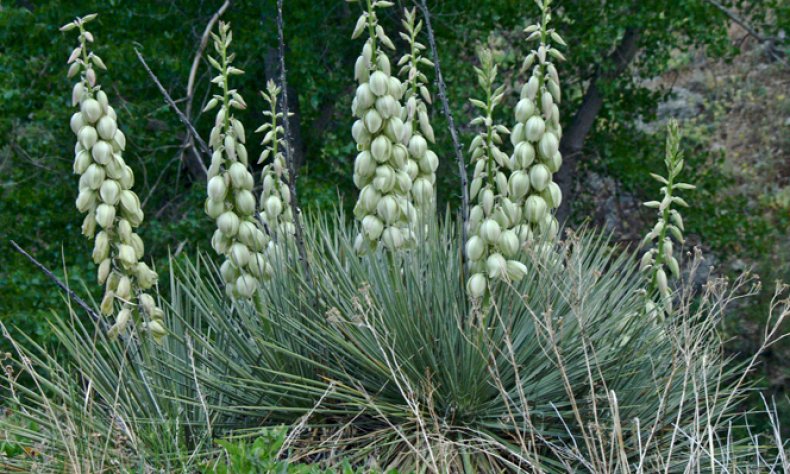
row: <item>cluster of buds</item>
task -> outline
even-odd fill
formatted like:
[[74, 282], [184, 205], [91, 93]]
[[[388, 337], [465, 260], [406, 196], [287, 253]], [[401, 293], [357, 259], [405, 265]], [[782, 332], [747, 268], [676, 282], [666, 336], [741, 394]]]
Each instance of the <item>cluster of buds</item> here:
[[219, 106], [210, 136], [209, 144], [212, 149], [211, 165], [208, 170], [207, 198], [204, 211], [212, 218], [216, 220], [217, 228], [212, 238], [212, 246], [217, 253], [226, 257], [220, 269], [226, 285], [226, 293], [233, 298], [249, 298], [257, 291], [260, 279], [267, 279], [271, 274], [271, 267], [264, 254], [270, 241], [268, 237], [260, 228], [255, 218], [256, 200], [253, 194], [254, 180], [252, 173], [248, 169], [248, 158], [245, 144], [245, 131], [241, 122], [233, 116], [233, 111], [245, 109], [246, 103], [237, 91], [229, 88], [229, 76], [243, 74], [241, 70], [230, 65], [236, 55], [228, 52], [232, 37], [229, 24], [220, 21], [218, 35], [212, 32], [213, 46], [220, 60], [208, 56], [209, 63], [219, 72], [211, 81], [221, 88], [222, 93], [213, 96], [204, 109], [208, 111]]
[[107, 70], [101, 58], [88, 50], [88, 43], [93, 42], [93, 35], [84, 27], [97, 16], [92, 14], [62, 26], [61, 31], [79, 30], [79, 44], [69, 56], [68, 78], [79, 75], [80, 79], [74, 86], [72, 92], [72, 104], [80, 109], [71, 116], [70, 125], [77, 138], [73, 171], [79, 175], [79, 194], [75, 204], [78, 210], [86, 214], [82, 226], [82, 232], [86, 237], [94, 239], [93, 260], [98, 266], [98, 283], [106, 286], [99, 310], [107, 316], [116, 313], [116, 320], [109, 333], [112, 338], [123, 332], [136, 315], [143, 319], [142, 327], [158, 340], [166, 334], [163, 322], [163, 312], [157, 305], [153, 297], [146, 293], [157, 283], [157, 274], [143, 261], [144, 243], [134, 229], [140, 226], [144, 217], [139, 198], [132, 189], [134, 182], [133, 172], [121, 156], [127, 142], [123, 132], [118, 129], [116, 112], [109, 104], [107, 95], [97, 84], [96, 69]]
[[409, 152], [409, 160], [407, 164], [407, 173], [413, 181], [412, 192], [413, 201], [418, 211], [429, 210], [433, 205], [434, 201], [436, 178], [435, 172], [438, 167], [438, 157], [433, 151], [428, 149], [428, 143], [435, 143], [434, 132], [429, 120], [427, 105], [431, 103], [431, 95], [427, 87], [428, 79], [419, 69], [420, 64], [433, 68], [433, 63], [421, 55], [426, 46], [416, 40], [423, 26], [422, 20], [416, 21], [416, 8], [411, 10], [405, 9], [402, 24], [405, 31], [399, 34], [409, 44], [409, 52], [403, 55], [398, 64], [401, 68], [399, 72], [400, 77], [405, 77], [403, 84], [405, 89], [404, 94], [405, 105], [401, 116], [406, 130], [403, 137]]
[[469, 263], [471, 275], [467, 282], [467, 291], [472, 298], [480, 298], [486, 295], [492, 279], [519, 280], [526, 274], [526, 266], [516, 259], [521, 247], [521, 242], [515, 228], [522, 219], [522, 210], [510, 197], [509, 183], [505, 173], [510, 165], [508, 156], [499, 149], [503, 142], [502, 136], [509, 133], [506, 127], [493, 123], [493, 112], [503, 98], [505, 87], [493, 88], [497, 73], [490, 51], [484, 49], [480, 54], [481, 68], [475, 68], [480, 86], [485, 90], [486, 101], [471, 99], [472, 104], [481, 111], [481, 115], [472, 120], [471, 125], [484, 126], [484, 130], [473, 139], [470, 147], [471, 161], [474, 166], [474, 172], [470, 187], [470, 197], [476, 204], [470, 209], [469, 224], [469, 237], [465, 248]]
[[277, 112], [277, 98], [281, 90], [272, 79], [267, 82], [267, 91], [261, 93], [270, 108], [262, 113], [271, 121], [265, 123], [255, 130], [256, 133], [266, 132], [262, 141], [264, 148], [257, 163], [261, 164], [271, 157], [271, 161], [264, 166], [262, 172], [262, 179], [263, 187], [260, 199], [261, 218], [270, 232], [278, 237], [290, 238], [295, 232], [294, 220], [292, 215], [290, 187], [288, 187], [289, 173], [283, 150], [287, 146], [283, 139], [283, 126], [277, 122], [282, 120], [283, 112]]
[[559, 207], [562, 197], [559, 186], [551, 179], [563, 163], [559, 147], [562, 134], [558, 105], [561, 99], [558, 72], [552, 60], [563, 61], [563, 55], [550, 44], [550, 39], [564, 47], [565, 42], [548, 24], [551, 18], [550, 7], [552, 0], [535, 0], [542, 11], [540, 23], [527, 27], [528, 41], [538, 41], [538, 47], [526, 56], [523, 67], [524, 72], [532, 68], [531, 78], [522, 86], [520, 99], [515, 108], [515, 124], [510, 138], [515, 150], [509, 161], [513, 170], [509, 179], [512, 200], [523, 207], [523, 221], [518, 230], [521, 240], [530, 240], [536, 232], [551, 238], [558, 232], [558, 224], [551, 211]]
[[[367, 29], [368, 37], [355, 64], [355, 78], [359, 83], [352, 104], [352, 112], [357, 119], [352, 126], [352, 135], [357, 144], [358, 155], [355, 159], [353, 181], [361, 193], [354, 209], [354, 216], [361, 221], [361, 231], [355, 241], [356, 252], [364, 253], [375, 247], [380, 240], [388, 250], [395, 250], [409, 245], [415, 241], [413, 226], [417, 218], [417, 211], [411, 202], [412, 178], [408, 172], [409, 150], [405, 143], [411, 144], [409, 130], [403, 122], [401, 101], [403, 90], [401, 82], [391, 74], [390, 60], [384, 51], [378, 47], [379, 43], [390, 49], [394, 49], [394, 45], [378, 22], [375, 8], [393, 6], [392, 2], [381, 0], [367, 0], [367, 10], [362, 13], [351, 36], [356, 39]], [[423, 139], [414, 143], [414, 156], [424, 156], [427, 152], [427, 142]]]
[[[654, 246], [644, 254], [641, 260], [640, 270], [647, 273], [652, 288], [657, 289], [663, 305], [663, 309], [671, 311], [672, 303], [668, 281], [667, 269], [677, 278], [680, 273], [678, 261], [674, 254], [672, 238], [681, 246], [684, 242], [683, 235], [684, 227], [682, 217], [676, 209], [672, 209], [672, 205], [676, 204], [683, 207], [688, 207], [686, 201], [674, 193], [678, 191], [695, 189], [693, 185], [676, 181], [684, 166], [684, 162], [680, 146], [680, 133], [676, 120], [670, 120], [667, 129], [667, 134], [665, 163], [667, 171], [667, 178], [651, 172], [653, 178], [662, 184], [661, 191], [663, 197], [661, 201], [651, 201], [643, 204], [647, 207], [656, 209], [658, 214], [658, 222], [644, 238], [642, 245], [650, 243]], [[649, 314], [657, 312], [664, 313], [649, 300], [647, 309]]]

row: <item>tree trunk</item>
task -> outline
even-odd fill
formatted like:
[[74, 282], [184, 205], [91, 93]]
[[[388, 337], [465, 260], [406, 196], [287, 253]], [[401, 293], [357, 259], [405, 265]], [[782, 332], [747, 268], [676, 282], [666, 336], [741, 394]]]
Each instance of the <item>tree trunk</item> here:
[[620, 43], [615, 50], [607, 59], [607, 66], [599, 67], [591, 80], [580, 107], [577, 111], [570, 126], [564, 131], [560, 146], [564, 162], [556, 176], [556, 180], [562, 191], [563, 198], [562, 203], [557, 212], [557, 217], [560, 222], [566, 221], [570, 216], [570, 203], [573, 198], [573, 180], [577, 171], [578, 159], [581, 154], [586, 137], [594, 124], [596, 118], [602, 107], [604, 99], [598, 85], [603, 82], [612, 80], [623, 73], [638, 51], [638, 45], [640, 34], [638, 30], [628, 28], [625, 33]]

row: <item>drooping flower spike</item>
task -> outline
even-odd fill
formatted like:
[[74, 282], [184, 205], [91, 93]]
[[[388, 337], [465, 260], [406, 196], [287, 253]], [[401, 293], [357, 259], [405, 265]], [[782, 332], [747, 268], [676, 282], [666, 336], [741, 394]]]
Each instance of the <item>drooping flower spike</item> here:
[[502, 136], [510, 133], [507, 128], [493, 122], [494, 109], [503, 101], [504, 85], [494, 89], [497, 70], [489, 50], [483, 50], [480, 54], [481, 67], [475, 68], [479, 83], [485, 92], [485, 100], [469, 99], [481, 114], [471, 121], [471, 125], [484, 127], [482, 131], [473, 139], [469, 149], [474, 170], [470, 188], [470, 198], [475, 203], [470, 211], [469, 226], [469, 236], [465, 251], [469, 260], [470, 274], [467, 283], [467, 290], [472, 299], [485, 297], [493, 280], [518, 280], [526, 274], [526, 266], [515, 259], [520, 249], [520, 241], [514, 227], [521, 221], [522, 210], [509, 196], [508, 180], [505, 173], [510, 166], [508, 157], [500, 148], [503, 142]]
[[[361, 223], [361, 230], [355, 241], [355, 250], [360, 253], [366, 253], [382, 242], [387, 249], [396, 250], [412, 245], [415, 240], [414, 226], [417, 219], [417, 212], [411, 201], [412, 179], [408, 171], [409, 151], [403, 143], [410, 143], [410, 134], [402, 119], [402, 102], [403, 88], [401, 82], [391, 74], [391, 64], [387, 55], [379, 45], [394, 50], [394, 45], [378, 21], [375, 9], [393, 6], [392, 2], [381, 0], [366, 0], [367, 9], [359, 17], [351, 38], [356, 38], [366, 31], [369, 35], [355, 64], [355, 78], [359, 84], [352, 102], [352, 113], [357, 118], [352, 127], [352, 135], [357, 145], [358, 154], [355, 160], [353, 180], [360, 192], [353, 214]], [[415, 150], [415, 155], [424, 155], [424, 150]]]
[[407, 164], [407, 172], [413, 183], [411, 194], [415, 206], [419, 212], [429, 212], [434, 207], [436, 178], [435, 173], [439, 163], [437, 154], [429, 149], [429, 144], [435, 143], [434, 131], [430, 123], [427, 106], [433, 101], [427, 86], [428, 80], [425, 74], [419, 70], [420, 65], [433, 67], [433, 63], [421, 55], [426, 46], [419, 42], [418, 38], [423, 26], [422, 20], [417, 21], [416, 7], [410, 10], [405, 9], [402, 23], [404, 30], [400, 35], [408, 45], [409, 51], [401, 57], [397, 65], [401, 66], [398, 74], [403, 80], [405, 106], [401, 115], [406, 130], [403, 136], [408, 139], [402, 143], [407, 146], [409, 153], [409, 160]]
[[133, 190], [134, 174], [122, 157], [126, 144], [126, 137], [118, 127], [116, 113], [110, 105], [106, 94], [97, 83], [96, 69], [106, 70], [106, 66], [100, 57], [89, 50], [88, 45], [94, 41], [93, 35], [84, 27], [98, 15], [91, 14], [64, 25], [60, 31], [79, 30], [79, 44], [70, 54], [68, 77], [79, 77], [72, 90], [72, 105], [80, 108], [71, 116], [70, 127], [78, 139], [75, 148], [74, 173], [80, 175], [78, 197], [75, 205], [79, 211], [86, 214], [82, 226], [82, 232], [86, 237], [94, 239], [93, 260], [98, 266], [98, 284], [106, 286], [99, 310], [105, 315], [115, 314], [115, 322], [108, 332], [111, 338], [121, 334], [134, 319], [141, 319], [141, 327], [159, 341], [166, 333], [162, 311], [148, 292], [156, 284], [157, 274], [143, 261], [144, 247], [142, 239], [135, 231], [141, 224], [144, 217], [139, 198]]
[[560, 83], [555, 61], [564, 61], [564, 56], [550, 42], [565, 46], [565, 42], [555, 30], [548, 27], [551, 17], [551, 0], [536, 0], [536, 4], [542, 9], [540, 23], [527, 27], [524, 32], [529, 34], [527, 41], [537, 41], [537, 47], [526, 56], [523, 66], [524, 71], [531, 69], [531, 76], [521, 89], [520, 99], [515, 108], [515, 122], [510, 139], [515, 148], [510, 160], [513, 171], [509, 178], [512, 199], [524, 208], [523, 219], [518, 228], [521, 241], [531, 240], [535, 233], [547, 234], [552, 239], [558, 231], [558, 224], [551, 211], [560, 206], [562, 196], [559, 186], [551, 179], [563, 163], [559, 147], [562, 135], [559, 106], [561, 100]]
[[248, 169], [248, 157], [245, 145], [246, 137], [243, 124], [233, 116], [234, 110], [246, 109], [246, 103], [240, 94], [229, 86], [230, 77], [243, 74], [241, 70], [231, 65], [235, 55], [229, 52], [232, 36], [229, 23], [219, 22], [219, 34], [212, 33], [213, 47], [219, 59], [208, 56], [208, 60], [218, 74], [211, 80], [221, 89], [221, 93], [214, 96], [203, 110], [208, 111], [219, 106], [210, 136], [209, 144], [212, 150], [212, 158], [208, 173], [208, 197], [205, 204], [205, 211], [211, 218], [216, 220], [217, 228], [212, 238], [212, 246], [217, 253], [226, 257], [220, 268], [228, 296], [234, 298], [250, 298], [257, 292], [261, 278], [266, 280], [272, 271], [265, 254], [270, 239], [261, 229], [255, 217], [256, 209], [256, 200], [252, 192], [254, 185], [254, 177]]

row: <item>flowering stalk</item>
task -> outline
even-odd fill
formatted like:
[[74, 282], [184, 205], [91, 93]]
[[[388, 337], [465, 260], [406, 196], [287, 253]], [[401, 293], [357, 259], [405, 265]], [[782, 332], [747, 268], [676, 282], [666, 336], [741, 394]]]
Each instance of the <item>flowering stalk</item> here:
[[208, 56], [209, 63], [219, 72], [211, 81], [220, 87], [222, 93], [214, 95], [203, 110], [208, 111], [219, 106], [208, 145], [212, 148], [212, 160], [208, 172], [208, 196], [204, 209], [211, 218], [216, 219], [217, 229], [212, 238], [212, 246], [218, 254], [224, 255], [226, 259], [219, 269], [226, 284], [226, 292], [229, 297], [250, 298], [257, 292], [260, 279], [268, 278], [272, 270], [263, 253], [269, 244], [269, 239], [259, 227], [254, 217], [256, 209], [256, 200], [253, 194], [254, 179], [248, 168], [248, 157], [245, 145], [245, 131], [242, 123], [233, 116], [233, 111], [246, 109], [246, 104], [240, 94], [229, 86], [230, 77], [244, 72], [230, 65], [236, 55], [228, 52], [232, 36], [229, 24], [220, 21], [218, 35], [212, 32], [213, 46], [220, 60]]
[[439, 164], [438, 156], [427, 147], [428, 142], [435, 143], [434, 131], [430, 123], [426, 104], [432, 103], [431, 96], [426, 85], [428, 80], [424, 73], [419, 70], [420, 63], [432, 68], [434, 63], [422, 56], [422, 51], [427, 47], [416, 40], [423, 26], [422, 21], [416, 22], [416, 8], [411, 10], [405, 9], [402, 24], [405, 31], [399, 34], [409, 44], [409, 52], [403, 55], [397, 64], [401, 67], [399, 74], [404, 79], [404, 92], [405, 106], [401, 115], [406, 131], [403, 136], [409, 140], [402, 142], [408, 147], [409, 157], [407, 172], [413, 183], [411, 193], [415, 206], [421, 215], [430, 210], [434, 204], [436, 177], [435, 172]]
[[532, 69], [531, 77], [522, 87], [520, 100], [515, 107], [515, 124], [511, 136], [514, 152], [510, 159], [512, 170], [509, 181], [512, 199], [524, 208], [523, 219], [518, 228], [519, 235], [522, 241], [531, 240], [536, 232], [553, 238], [558, 230], [558, 223], [550, 211], [559, 207], [562, 196], [559, 186], [552, 180], [553, 173], [558, 171], [562, 163], [559, 145], [562, 134], [558, 104], [561, 99], [558, 72], [552, 60], [563, 61], [563, 55], [550, 44], [550, 39], [565, 47], [565, 42], [553, 29], [547, 28], [551, 18], [550, 6], [553, 0], [535, 0], [542, 11], [540, 23], [526, 27], [525, 32], [529, 34], [528, 41], [538, 41], [538, 47], [525, 57], [523, 70]]
[[271, 161], [263, 167], [262, 176], [263, 187], [260, 199], [261, 218], [270, 232], [278, 238], [290, 238], [294, 235], [295, 231], [291, 206], [291, 196], [288, 184], [289, 176], [287, 164], [282, 151], [285, 146], [283, 139], [283, 127], [278, 122], [283, 118], [283, 112], [277, 112], [277, 98], [281, 90], [271, 79], [267, 84], [267, 92], [260, 92], [269, 106], [269, 110], [262, 112], [270, 121], [265, 123], [255, 130], [256, 133], [266, 132], [262, 141], [264, 148], [257, 163], [261, 164], [271, 157]]
[[[357, 144], [358, 155], [355, 159], [353, 181], [361, 193], [354, 209], [354, 216], [361, 221], [361, 231], [355, 241], [356, 252], [364, 253], [376, 247], [380, 240], [388, 250], [396, 250], [412, 244], [415, 240], [413, 228], [417, 218], [416, 210], [410, 200], [412, 180], [408, 172], [409, 151], [403, 143], [410, 143], [410, 137], [402, 119], [402, 83], [391, 72], [390, 60], [378, 43], [394, 50], [394, 45], [377, 21], [376, 8], [393, 6], [393, 2], [382, 0], [366, 0], [367, 7], [358, 20], [351, 38], [357, 38], [367, 29], [368, 37], [355, 64], [355, 78], [359, 83], [352, 105], [352, 113], [358, 118], [352, 126], [352, 135]], [[424, 147], [415, 151], [414, 156], [422, 156], [426, 154], [427, 145], [423, 139]]]
[[[673, 254], [673, 237], [681, 246], [684, 242], [683, 233], [684, 227], [682, 217], [676, 209], [672, 209], [672, 204], [689, 207], [685, 200], [676, 195], [676, 191], [696, 189], [694, 185], [678, 182], [677, 179], [684, 166], [683, 157], [679, 147], [680, 141], [680, 134], [677, 121], [673, 119], [668, 123], [667, 132], [665, 164], [667, 171], [667, 178], [651, 172], [652, 177], [663, 185], [660, 190], [663, 195], [662, 201], [650, 201], [643, 204], [647, 207], [657, 209], [658, 221], [651, 231], [645, 237], [642, 244], [652, 243], [654, 247], [647, 251], [641, 259], [640, 269], [648, 275], [650, 289], [657, 290], [662, 301], [664, 310], [671, 311], [672, 303], [668, 282], [667, 270], [677, 278], [680, 274], [678, 261]], [[648, 313], [658, 312], [663, 313], [662, 308], [657, 308], [652, 302], [648, 302]]]
[[499, 149], [503, 142], [502, 136], [509, 133], [506, 127], [493, 123], [493, 113], [504, 97], [504, 86], [493, 89], [497, 73], [490, 51], [484, 49], [480, 54], [481, 68], [475, 68], [479, 83], [483, 87], [486, 97], [485, 101], [470, 99], [473, 105], [480, 110], [481, 115], [472, 120], [471, 125], [483, 125], [485, 129], [475, 137], [470, 145], [471, 161], [475, 168], [470, 187], [470, 198], [476, 203], [470, 211], [469, 228], [469, 239], [466, 246], [471, 275], [467, 282], [467, 291], [472, 298], [481, 298], [487, 294], [492, 279], [521, 279], [526, 273], [526, 265], [514, 259], [519, 252], [520, 242], [514, 226], [521, 221], [521, 208], [509, 196], [508, 181], [504, 172], [509, 166], [508, 156]]
[[94, 239], [93, 260], [98, 266], [98, 283], [106, 288], [99, 307], [104, 315], [116, 314], [116, 323], [108, 330], [111, 338], [124, 332], [129, 323], [136, 318], [143, 319], [142, 329], [147, 330], [158, 342], [166, 333], [163, 321], [163, 312], [157, 305], [153, 297], [147, 293], [156, 283], [157, 275], [142, 259], [144, 255], [144, 245], [141, 237], [133, 231], [142, 223], [144, 216], [138, 196], [133, 192], [134, 174], [121, 156], [126, 144], [125, 134], [118, 129], [116, 112], [109, 104], [107, 95], [97, 84], [96, 69], [106, 70], [106, 66], [99, 56], [89, 51], [88, 46], [95, 38], [84, 26], [97, 17], [91, 14], [62, 26], [61, 31], [79, 30], [79, 45], [72, 52], [69, 58], [68, 78], [79, 75], [80, 79], [74, 86], [72, 92], [72, 105], [81, 109], [72, 115], [70, 125], [78, 140], [75, 148], [74, 173], [80, 175], [78, 197], [75, 205], [79, 211], [86, 214], [82, 226], [83, 235]]

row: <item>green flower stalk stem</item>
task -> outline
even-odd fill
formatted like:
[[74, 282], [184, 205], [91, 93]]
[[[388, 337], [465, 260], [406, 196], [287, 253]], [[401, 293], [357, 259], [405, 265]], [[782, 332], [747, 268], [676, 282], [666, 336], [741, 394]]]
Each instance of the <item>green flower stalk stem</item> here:
[[434, 132], [429, 120], [427, 105], [432, 102], [431, 95], [426, 85], [428, 80], [425, 74], [418, 69], [420, 64], [433, 68], [433, 62], [422, 56], [422, 52], [427, 47], [416, 40], [423, 26], [422, 21], [416, 21], [416, 8], [411, 10], [405, 9], [402, 24], [405, 31], [399, 34], [409, 44], [409, 52], [403, 55], [399, 61], [399, 76], [405, 78], [403, 82], [405, 105], [401, 115], [406, 131], [404, 137], [412, 136], [402, 143], [407, 146], [409, 153], [409, 160], [407, 164], [407, 172], [413, 183], [411, 193], [415, 206], [420, 214], [431, 211], [435, 203], [436, 170], [439, 163], [438, 156], [428, 148], [428, 143], [435, 143]]
[[77, 138], [73, 171], [80, 176], [78, 197], [75, 204], [79, 211], [86, 214], [82, 226], [83, 235], [94, 239], [93, 260], [98, 266], [98, 283], [106, 288], [99, 307], [104, 315], [116, 314], [116, 322], [109, 330], [112, 338], [122, 333], [134, 319], [142, 320], [141, 328], [159, 340], [166, 334], [162, 311], [148, 292], [156, 284], [157, 275], [142, 259], [144, 255], [144, 245], [141, 237], [133, 231], [142, 224], [144, 216], [138, 196], [133, 192], [134, 174], [121, 156], [126, 144], [125, 134], [118, 129], [116, 112], [109, 104], [107, 95], [97, 84], [96, 69], [106, 70], [106, 66], [99, 56], [89, 51], [88, 44], [93, 42], [94, 36], [85, 29], [86, 24], [96, 18], [97, 14], [91, 14], [62, 26], [61, 31], [79, 30], [79, 44], [69, 56], [68, 78], [79, 75], [80, 80], [74, 85], [72, 92], [72, 106], [79, 106], [79, 111], [72, 115], [70, 125]]
[[663, 185], [660, 190], [663, 195], [662, 201], [651, 201], [643, 204], [647, 207], [656, 209], [658, 214], [658, 222], [645, 237], [642, 244], [652, 244], [653, 248], [647, 251], [641, 259], [640, 268], [648, 276], [649, 290], [657, 290], [661, 300], [661, 307], [657, 307], [652, 301], [648, 302], [648, 314], [659, 313], [672, 310], [672, 301], [668, 281], [668, 271], [677, 278], [680, 273], [679, 264], [674, 254], [673, 237], [680, 246], [684, 243], [683, 234], [684, 228], [682, 216], [676, 209], [672, 209], [673, 203], [688, 208], [687, 201], [676, 195], [678, 191], [695, 189], [694, 185], [676, 181], [685, 164], [680, 147], [680, 134], [677, 121], [671, 120], [667, 127], [665, 164], [667, 171], [667, 177], [651, 173], [652, 177]]
[[560, 187], [551, 179], [563, 163], [559, 147], [562, 132], [558, 105], [561, 99], [558, 72], [552, 60], [563, 61], [563, 55], [550, 44], [550, 40], [564, 46], [565, 42], [553, 29], [547, 28], [551, 18], [550, 6], [553, 0], [535, 0], [542, 11], [540, 23], [526, 27], [525, 32], [529, 34], [528, 41], [538, 41], [538, 47], [527, 55], [522, 70], [532, 69], [531, 77], [522, 87], [520, 99], [515, 108], [515, 123], [511, 136], [514, 152], [510, 159], [512, 172], [509, 178], [509, 187], [513, 201], [524, 207], [523, 219], [517, 229], [522, 242], [532, 239], [536, 232], [553, 238], [558, 230], [558, 223], [551, 211], [559, 207], [562, 199]]
[[244, 72], [230, 65], [236, 55], [228, 52], [233, 37], [228, 23], [219, 22], [219, 34], [212, 33], [213, 45], [220, 60], [208, 56], [209, 63], [219, 72], [211, 81], [220, 87], [222, 93], [213, 96], [204, 109], [205, 112], [220, 106], [210, 136], [209, 144], [212, 149], [212, 158], [208, 173], [208, 196], [205, 206], [206, 213], [216, 221], [217, 229], [212, 238], [212, 248], [226, 258], [220, 269], [226, 285], [226, 292], [230, 298], [251, 298], [256, 292], [262, 279], [267, 279], [271, 273], [271, 267], [264, 254], [271, 240], [260, 228], [255, 218], [256, 200], [252, 192], [254, 185], [253, 175], [248, 169], [248, 157], [245, 145], [245, 131], [242, 123], [233, 116], [233, 111], [246, 109], [246, 103], [237, 91], [229, 88], [229, 78]]
[[285, 146], [283, 142], [283, 127], [278, 123], [282, 120], [283, 112], [277, 112], [277, 98], [281, 90], [271, 79], [267, 84], [267, 90], [261, 93], [270, 108], [262, 113], [270, 120], [255, 130], [256, 134], [265, 132], [262, 144], [264, 148], [257, 163], [265, 163], [270, 156], [271, 160], [263, 168], [261, 177], [263, 185], [260, 200], [261, 218], [270, 232], [275, 235], [277, 239], [289, 239], [295, 234], [295, 228], [292, 211], [290, 190], [288, 186], [289, 174], [285, 157], [282, 151]]
[[520, 249], [520, 241], [514, 227], [521, 221], [522, 212], [519, 206], [509, 198], [509, 187], [505, 172], [509, 166], [508, 156], [499, 149], [503, 142], [502, 136], [509, 133], [506, 127], [493, 122], [493, 113], [504, 97], [504, 86], [493, 89], [497, 73], [490, 51], [484, 49], [480, 54], [481, 68], [475, 68], [479, 83], [485, 92], [485, 101], [470, 99], [473, 105], [480, 110], [481, 115], [472, 120], [471, 125], [476, 126], [483, 125], [484, 130], [474, 138], [470, 146], [471, 161], [474, 166], [473, 178], [470, 185], [470, 198], [476, 204], [470, 209], [469, 228], [469, 239], [466, 246], [471, 275], [467, 281], [467, 291], [472, 298], [481, 298], [487, 295], [492, 279], [507, 279], [518, 280], [526, 274], [526, 266], [515, 259]]
[[[417, 212], [411, 201], [412, 179], [408, 172], [409, 151], [403, 143], [411, 143], [409, 132], [402, 119], [402, 102], [403, 88], [401, 82], [391, 74], [390, 60], [378, 43], [394, 50], [394, 45], [378, 22], [375, 9], [393, 6], [392, 2], [381, 0], [367, 0], [367, 8], [358, 19], [352, 38], [358, 38], [366, 29], [369, 35], [355, 64], [355, 78], [359, 84], [352, 102], [352, 112], [357, 118], [352, 127], [352, 135], [357, 144], [358, 155], [355, 160], [353, 179], [360, 193], [354, 212], [355, 217], [361, 222], [361, 231], [354, 242], [356, 251], [363, 254], [376, 247], [380, 240], [388, 250], [395, 250], [412, 245], [415, 241], [414, 225], [417, 219]], [[423, 156], [428, 152], [421, 150], [414, 155]]]

